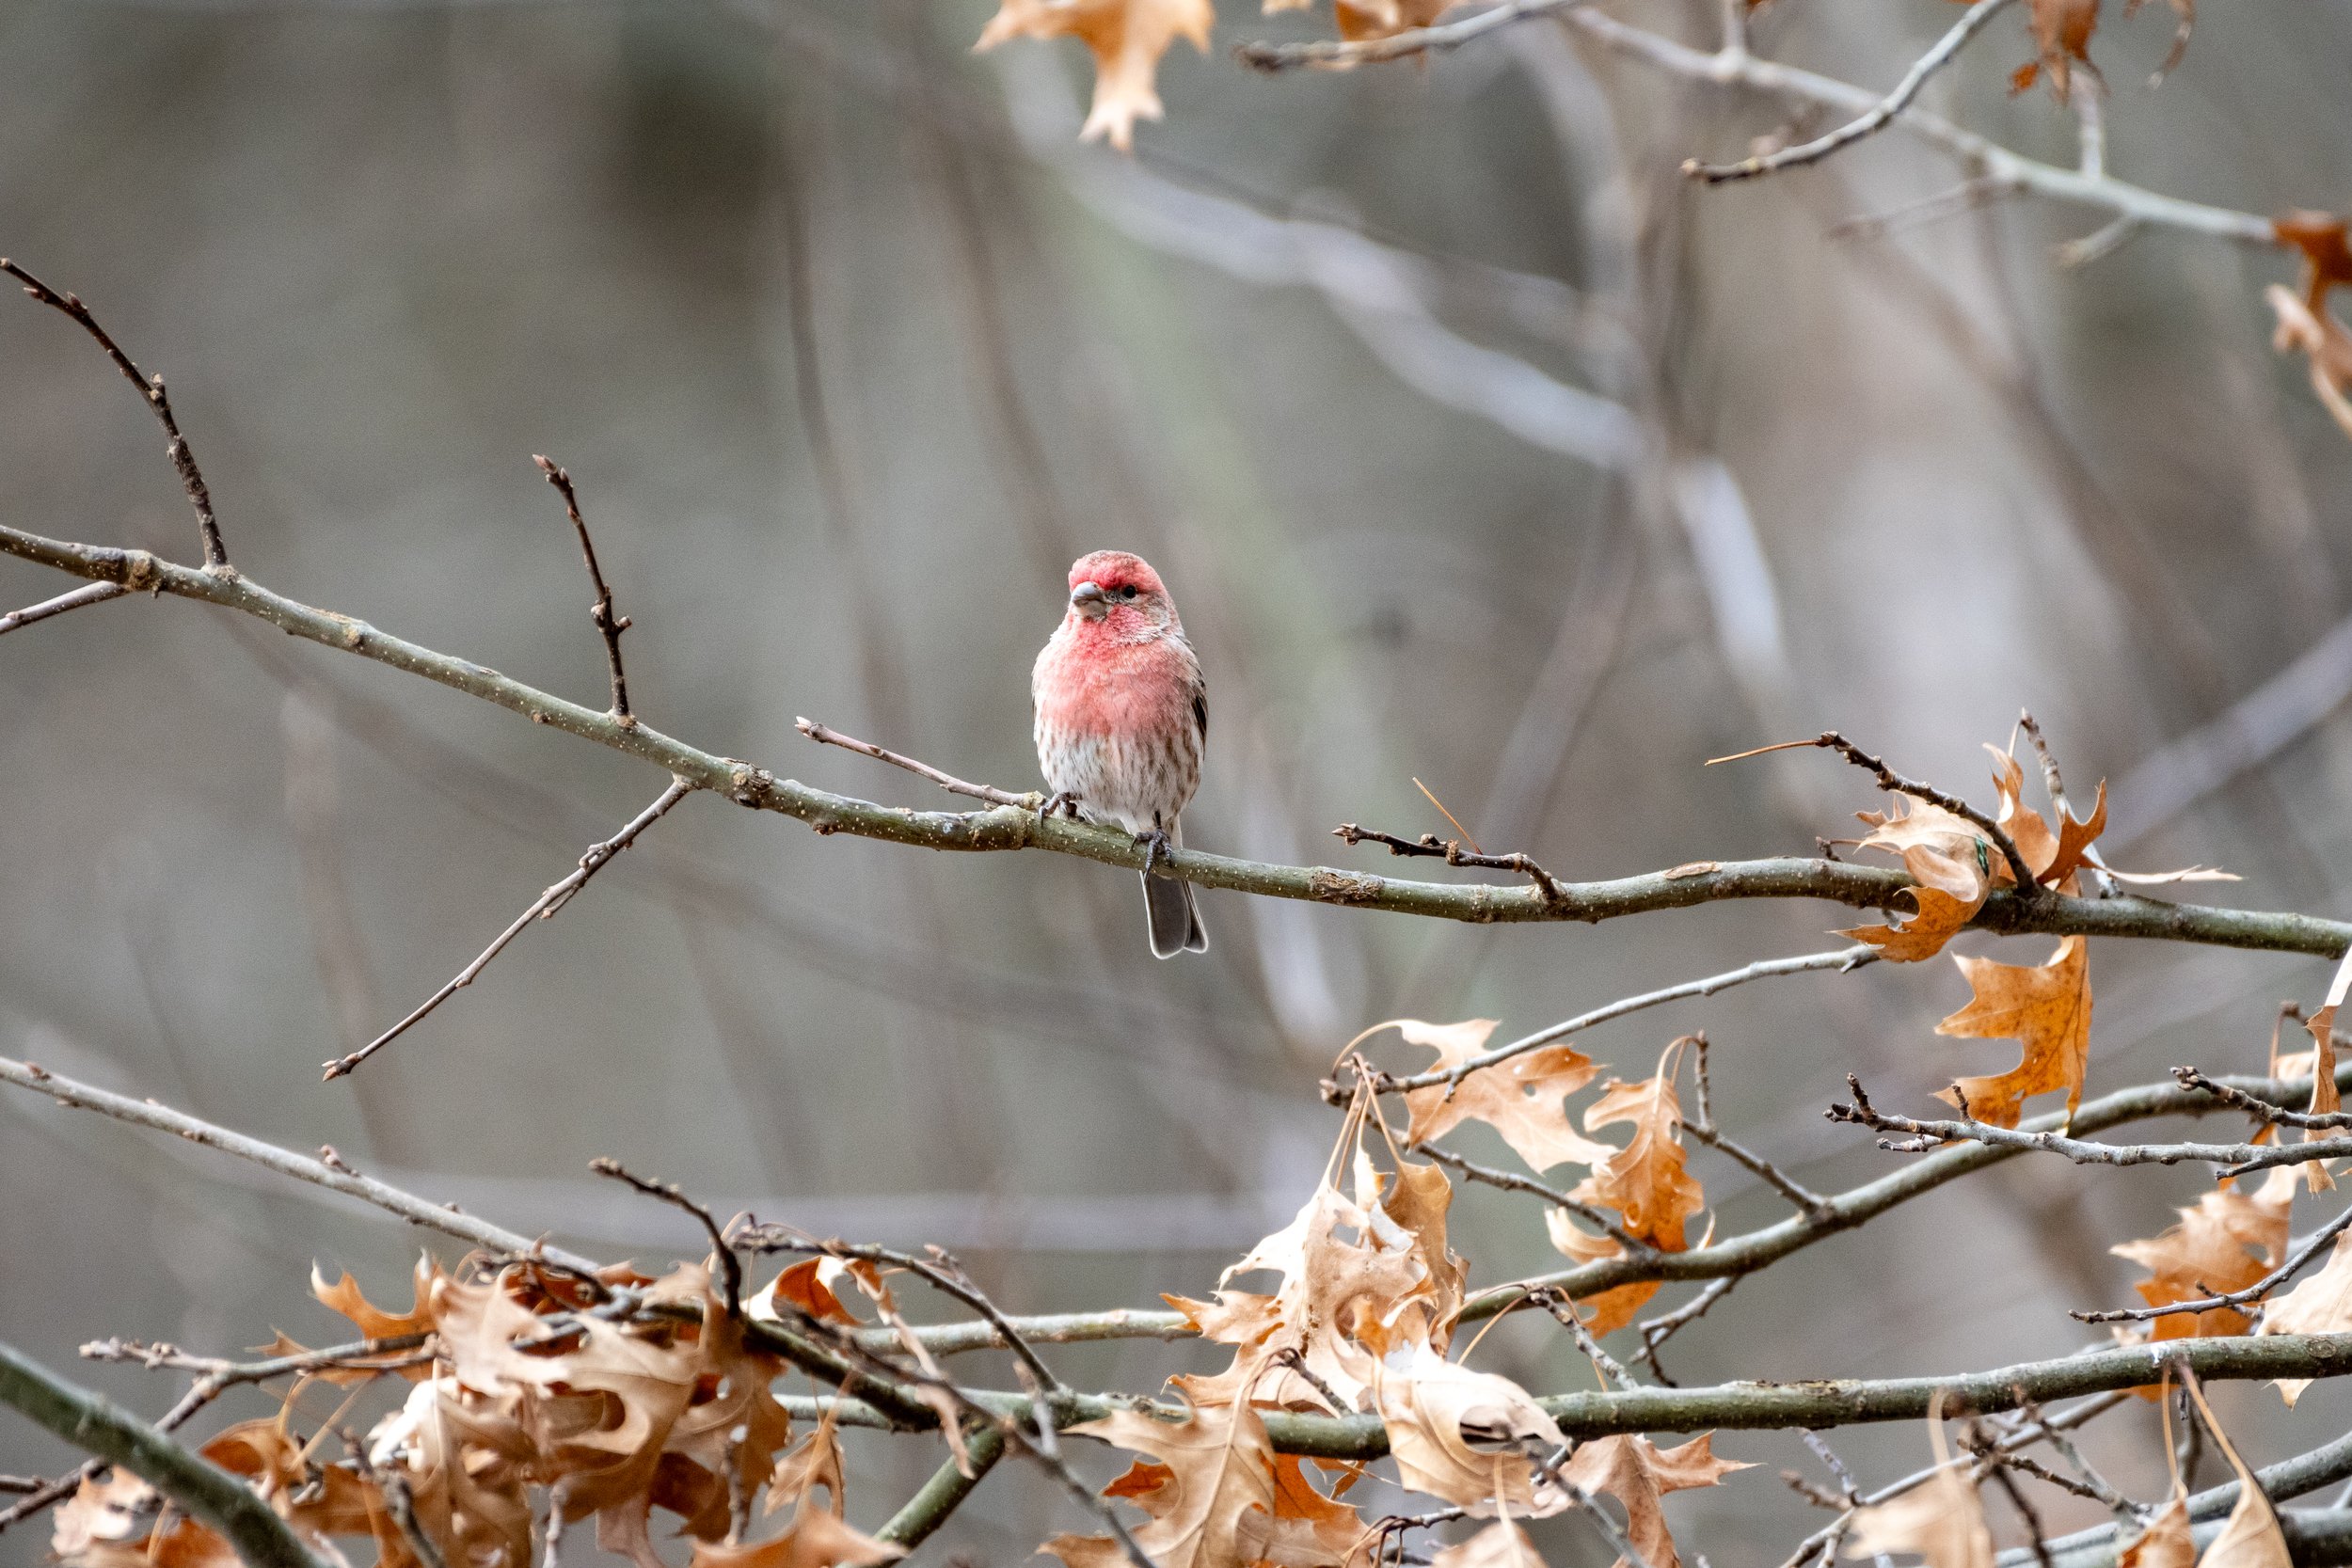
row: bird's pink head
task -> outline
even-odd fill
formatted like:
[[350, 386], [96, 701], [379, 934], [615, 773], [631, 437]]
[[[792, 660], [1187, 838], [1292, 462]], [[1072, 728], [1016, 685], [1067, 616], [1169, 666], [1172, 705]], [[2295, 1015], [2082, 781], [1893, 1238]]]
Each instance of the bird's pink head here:
[[1081, 629], [1097, 625], [1121, 639], [1149, 635], [1178, 624], [1173, 605], [1160, 578], [1149, 563], [1128, 552], [1105, 550], [1090, 553], [1074, 562], [1069, 574], [1071, 621]]

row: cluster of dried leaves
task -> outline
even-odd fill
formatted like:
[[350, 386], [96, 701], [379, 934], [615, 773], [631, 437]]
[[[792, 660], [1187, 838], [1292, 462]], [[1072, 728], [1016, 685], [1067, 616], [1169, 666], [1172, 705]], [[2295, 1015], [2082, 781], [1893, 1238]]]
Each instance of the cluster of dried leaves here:
[[[829, 1421], [793, 1446], [790, 1421], [771, 1389], [785, 1367], [744, 1344], [743, 1325], [713, 1295], [707, 1269], [689, 1264], [658, 1280], [619, 1265], [590, 1280], [530, 1262], [449, 1274], [427, 1260], [416, 1272], [414, 1306], [397, 1314], [371, 1306], [348, 1274], [331, 1286], [313, 1278], [314, 1293], [372, 1339], [430, 1334], [431, 1362], [387, 1372], [361, 1362], [315, 1373], [317, 1384], [352, 1386], [396, 1375], [413, 1383], [405, 1400], [362, 1436], [343, 1431], [340, 1409], [303, 1439], [294, 1415], [313, 1379], [297, 1381], [278, 1416], [237, 1424], [201, 1447], [203, 1456], [246, 1478], [328, 1563], [349, 1560], [338, 1538], [370, 1538], [380, 1568], [526, 1568], [541, 1502], [553, 1525], [595, 1518], [598, 1543], [646, 1568], [665, 1568], [649, 1533], [654, 1507], [676, 1515], [692, 1544], [691, 1568], [818, 1568], [884, 1563], [901, 1553], [846, 1524], [841, 1452]], [[225, 1540], [166, 1507], [148, 1486], [119, 1469], [86, 1482], [57, 1515], [53, 1547], [70, 1568], [228, 1568], [238, 1560]], [[813, 1262], [798, 1265], [785, 1289], [822, 1292]], [[301, 1350], [281, 1338], [273, 1355]]]
[[[1625, 1508], [1629, 1538], [1651, 1568], [1675, 1568], [1678, 1560], [1659, 1501], [1670, 1492], [1711, 1484], [1741, 1465], [1714, 1457], [1707, 1435], [1665, 1450], [1640, 1436], [1614, 1435], [1569, 1447], [1551, 1417], [1516, 1382], [1466, 1364], [1476, 1341], [1455, 1350], [1469, 1269], [1446, 1242], [1452, 1186], [1441, 1166], [1409, 1160], [1367, 1093], [1359, 1093], [1322, 1181], [1288, 1227], [1265, 1238], [1226, 1272], [1211, 1301], [1168, 1296], [1205, 1338], [1234, 1348], [1223, 1371], [1171, 1380], [1190, 1410], [1181, 1427], [1126, 1414], [1080, 1429], [1151, 1457], [1108, 1490], [1152, 1515], [1136, 1539], [1161, 1563], [1270, 1563], [1281, 1568], [1333, 1568], [1368, 1561], [1379, 1529], [1341, 1500], [1361, 1467], [1320, 1465], [1331, 1483], [1319, 1487], [1295, 1459], [1273, 1453], [1260, 1412], [1277, 1410], [1376, 1414], [1385, 1426], [1399, 1484], [1497, 1523], [1439, 1557], [1451, 1568], [1537, 1560], [1512, 1518], [1541, 1517], [1567, 1508], [1578, 1494], [1610, 1494]], [[1634, 1140], [1623, 1149], [1581, 1138], [1568, 1127], [1564, 1099], [1595, 1076], [1594, 1064], [1570, 1048], [1554, 1047], [1470, 1077], [1449, 1102], [1438, 1088], [1416, 1092], [1406, 1143], [1418, 1143], [1471, 1118], [1490, 1122], [1538, 1171], [1572, 1158], [1594, 1167], [1578, 1197], [1619, 1211], [1637, 1235], [1675, 1238], [1703, 1199], [1682, 1168], [1670, 1084], [1613, 1085], [1586, 1117], [1590, 1129], [1633, 1120]], [[1406, 1038], [1436, 1049], [1443, 1065], [1474, 1055], [1495, 1025], [1480, 1021], [1451, 1026], [1400, 1023]], [[1047, 1544], [1073, 1568], [1107, 1568], [1119, 1554], [1108, 1536], [1064, 1537]], [[1631, 1314], [1602, 1297], [1584, 1305], [1604, 1332]], [[1264, 1291], [1231, 1289], [1236, 1275], [1273, 1275]], [[1391, 1160], [1381, 1170], [1365, 1147], [1375, 1126]]]

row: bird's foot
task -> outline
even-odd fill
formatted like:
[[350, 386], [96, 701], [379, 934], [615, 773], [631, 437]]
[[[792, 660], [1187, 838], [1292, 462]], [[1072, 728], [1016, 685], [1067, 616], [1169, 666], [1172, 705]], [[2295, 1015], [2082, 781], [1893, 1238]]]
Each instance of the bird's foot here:
[[1073, 820], [1079, 818], [1079, 796], [1068, 791], [1055, 791], [1046, 797], [1038, 809], [1037, 821], [1041, 827], [1058, 812]]
[[1169, 834], [1163, 830], [1155, 829], [1135, 835], [1134, 843], [1145, 849], [1145, 860], [1141, 874], [1149, 879], [1156, 863], [1173, 854], [1174, 847]]

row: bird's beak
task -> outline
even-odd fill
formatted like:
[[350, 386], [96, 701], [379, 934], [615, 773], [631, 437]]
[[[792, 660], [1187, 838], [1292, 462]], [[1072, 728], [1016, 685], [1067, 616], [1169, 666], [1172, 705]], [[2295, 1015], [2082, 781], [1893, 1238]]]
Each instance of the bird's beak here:
[[1069, 597], [1073, 612], [1091, 620], [1099, 620], [1108, 613], [1109, 602], [1105, 592], [1092, 581], [1084, 581], [1073, 587]]

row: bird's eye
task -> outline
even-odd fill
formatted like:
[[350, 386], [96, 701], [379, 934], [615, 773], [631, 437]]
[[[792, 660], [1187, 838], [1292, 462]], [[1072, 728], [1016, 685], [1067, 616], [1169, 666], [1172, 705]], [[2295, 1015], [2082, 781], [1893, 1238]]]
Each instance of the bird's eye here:
[[1131, 600], [1136, 597], [1138, 590], [1134, 584], [1123, 585], [1119, 591], [1121, 599]]

